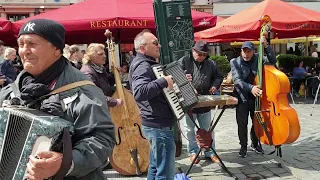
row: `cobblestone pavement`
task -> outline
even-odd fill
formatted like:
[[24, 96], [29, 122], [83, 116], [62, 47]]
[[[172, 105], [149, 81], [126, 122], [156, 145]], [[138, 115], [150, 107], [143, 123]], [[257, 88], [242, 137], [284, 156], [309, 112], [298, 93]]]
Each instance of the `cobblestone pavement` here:
[[[282, 150], [282, 158], [276, 156], [276, 153], [269, 155], [267, 154], [275, 149], [273, 147], [263, 146], [266, 153], [262, 155], [257, 154], [248, 148], [248, 156], [245, 158], [240, 158], [238, 154], [240, 146], [237, 134], [237, 127], [235, 117], [235, 109], [227, 109], [222, 117], [215, 130], [216, 144], [216, 150], [220, 157], [231, 172], [239, 179], [268, 179], [272, 180], [279, 179], [304, 179], [309, 180], [316, 179], [320, 179], [320, 136], [319, 132], [320, 122], [320, 106], [319, 101], [314, 107], [312, 116], [310, 116], [313, 100], [295, 99], [296, 104], [290, 104], [297, 112], [299, 117], [301, 129], [301, 134], [297, 141], [289, 145], [283, 145]], [[198, 180], [233, 179], [217, 164], [209, 161], [201, 156], [201, 160], [199, 164], [193, 166], [189, 175], [192, 180]], [[186, 172], [190, 164], [191, 164], [186, 151], [186, 140], [183, 136], [183, 153], [180, 157], [176, 158], [176, 168], [180, 167]], [[140, 177], [128, 177], [124, 178], [111, 171], [106, 171], [107, 179], [133, 179], [131, 180], [145, 179], [146, 176]], [[283, 167], [278, 167], [279, 162]], [[182, 124], [182, 130], [184, 131]], [[248, 143], [250, 144], [250, 139]]]

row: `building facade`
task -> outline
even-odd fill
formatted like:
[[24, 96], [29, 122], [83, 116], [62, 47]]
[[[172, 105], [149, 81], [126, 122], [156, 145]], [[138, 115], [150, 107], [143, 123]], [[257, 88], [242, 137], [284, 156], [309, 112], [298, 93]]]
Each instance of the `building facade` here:
[[[228, 17], [239, 12], [252, 6], [258, 3], [264, 1], [262, 0], [213, 0], [213, 13], [216, 15], [224, 17]], [[314, 10], [320, 12], [320, 0], [282, 0], [284, 1], [292, 3], [302, 7]]]
[[13, 22], [16, 21], [42, 13], [55, 9], [70, 5], [76, 3], [84, 1], [85, 0], [0, 0], [0, 17], [6, 19], [7, 19]]
[[213, 4], [214, 0], [190, 0], [191, 5], [191, 9], [194, 10], [207, 13], [212, 14], [213, 14]]

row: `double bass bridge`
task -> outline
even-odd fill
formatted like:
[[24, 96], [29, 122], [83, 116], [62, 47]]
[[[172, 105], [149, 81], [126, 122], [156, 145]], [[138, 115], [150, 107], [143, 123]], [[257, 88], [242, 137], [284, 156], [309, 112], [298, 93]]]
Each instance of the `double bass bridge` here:
[[270, 110], [260, 110], [258, 111], [254, 111], [256, 118], [258, 121], [258, 122], [262, 127], [262, 128], [266, 135], [268, 139], [270, 145], [273, 145], [273, 143], [269, 133], [268, 130], [267, 124], [265, 122], [262, 115], [263, 112], [269, 112], [270, 114]]
[[137, 149], [130, 149], [130, 154], [136, 167], [136, 173], [137, 175], [141, 175], [142, 173], [140, 169], [138, 158], [138, 154]]

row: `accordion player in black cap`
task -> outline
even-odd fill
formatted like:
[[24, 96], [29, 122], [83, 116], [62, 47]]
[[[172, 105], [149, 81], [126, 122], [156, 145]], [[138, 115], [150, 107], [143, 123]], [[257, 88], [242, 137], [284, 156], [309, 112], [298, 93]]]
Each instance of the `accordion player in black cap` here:
[[[51, 149], [47, 151], [41, 151], [36, 153], [36, 157], [32, 156], [26, 157], [27, 151], [14, 155], [20, 157], [21, 162], [26, 158], [26, 163], [16, 170], [25, 174], [26, 178], [31, 180], [52, 178], [57, 179], [93, 179], [97, 180], [105, 178], [101, 168], [111, 154], [115, 143], [115, 135], [114, 126], [111, 120], [104, 95], [101, 90], [92, 83], [90, 79], [72, 66], [68, 60], [62, 54], [65, 43], [65, 29], [60, 23], [46, 19], [35, 19], [27, 22], [21, 28], [18, 37], [19, 55], [23, 65], [23, 69], [19, 74], [15, 82], [3, 88], [0, 94], [0, 102], [6, 102], [7, 106], [12, 107], [23, 107], [52, 115], [53, 119], [57, 117], [64, 120], [72, 125], [73, 132], [70, 137], [71, 143], [69, 148], [63, 145], [63, 152], [57, 152]], [[58, 127], [47, 128], [45, 123], [40, 123], [38, 129], [45, 128], [49, 131]], [[7, 173], [0, 174], [0, 179], [6, 179], [12, 171], [8, 170]], [[10, 174], [10, 177], [17, 177], [20, 173]], [[4, 111], [8, 107], [0, 108], [0, 113]], [[70, 149], [69, 154], [65, 154], [65, 149]], [[28, 129], [29, 132], [34, 133], [33, 129]], [[1, 121], [6, 122], [7, 121], [0, 118]], [[0, 166], [4, 163], [0, 160]], [[5, 142], [7, 137], [2, 137], [3, 138]], [[30, 148], [25, 146], [24, 150]], [[26, 140], [27, 145], [31, 144]], [[53, 123], [48, 120], [48, 124]]]

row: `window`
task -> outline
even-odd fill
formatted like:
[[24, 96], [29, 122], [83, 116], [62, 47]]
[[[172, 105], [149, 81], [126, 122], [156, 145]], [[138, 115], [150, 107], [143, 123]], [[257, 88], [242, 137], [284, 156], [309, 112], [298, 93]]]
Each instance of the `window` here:
[[29, 14], [7, 14], [7, 19], [12, 22], [18, 21], [29, 17]]

